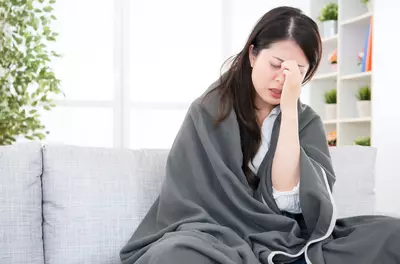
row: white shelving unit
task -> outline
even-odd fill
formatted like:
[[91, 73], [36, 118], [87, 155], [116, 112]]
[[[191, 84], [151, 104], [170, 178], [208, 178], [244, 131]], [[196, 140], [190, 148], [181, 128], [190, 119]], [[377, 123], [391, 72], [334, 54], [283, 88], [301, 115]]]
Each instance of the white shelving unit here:
[[[370, 116], [362, 117], [358, 115], [355, 95], [358, 89], [365, 84], [371, 87], [371, 95], [373, 90], [371, 85], [372, 71], [366, 72], [361, 72], [361, 68], [357, 64], [357, 57], [359, 53], [364, 51], [370, 20], [373, 14], [361, 0], [311, 0], [311, 10], [310, 14], [320, 27], [321, 36], [323, 36], [323, 48], [322, 59], [319, 70], [308, 85], [309, 89], [310, 99], [309, 103], [323, 118], [327, 135], [332, 131], [336, 131], [337, 141], [337, 146], [350, 145], [354, 144], [354, 140], [360, 137], [366, 136], [370, 137], [372, 128], [372, 120]], [[338, 30], [336, 35], [324, 37], [322, 24], [318, 19], [323, 7], [330, 2], [334, 2], [338, 3]], [[332, 120], [325, 119], [325, 108], [324, 93], [333, 88], [337, 88], [337, 106], [336, 119]], [[337, 48], [337, 57], [338, 63], [335, 69], [329, 62], [329, 56]]]

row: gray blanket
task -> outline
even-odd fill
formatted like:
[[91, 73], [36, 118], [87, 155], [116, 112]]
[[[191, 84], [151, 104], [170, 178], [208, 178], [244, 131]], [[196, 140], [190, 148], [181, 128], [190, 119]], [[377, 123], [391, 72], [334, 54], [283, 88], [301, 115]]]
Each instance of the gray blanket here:
[[301, 149], [301, 165], [300, 196], [302, 215], [291, 217], [279, 210], [272, 196], [271, 171], [272, 160], [276, 146], [280, 124], [280, 115], [276, 120], [272, 135], [270, 148], [259, 169], [260, 184], [257, 190], [251, 189], [241, 168], [242, 156], [239, 129], [235, 113], [233, 111], [219, 127], [214, 127], [214, 121], [218, 108], [218, 97], [215, 92], [204, 100], [198, 99], [191, 106], [173, 145], [167, 161], [166, 176], [159, 196], [129, 241], [119, 253], [123, 264], [187, 263], [194, 264], [220, 263], [227, 264], [290, 263], [303, 256], [308, 263], [323, 264], [339, 264], [344, 263], [359, 264], [391, 264], [400, 263], [400, 220], [382, 216], [362, 216], [337, 220], [335, 207], [331, 192], [335, 181], [335, 174], [332, 166], [321, 119], [311, 108], [299, 102], [299, 134]]

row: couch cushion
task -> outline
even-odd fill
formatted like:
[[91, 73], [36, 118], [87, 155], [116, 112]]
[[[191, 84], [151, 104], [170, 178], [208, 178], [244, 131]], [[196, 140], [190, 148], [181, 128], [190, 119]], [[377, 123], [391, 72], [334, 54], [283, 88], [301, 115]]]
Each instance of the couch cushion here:
[[105, 264], [120, 263], [119, 254], [120, 250], [130, 237], [156, 198], [158, 194], [164, 173], [167, 151], [136, 151], [80, 147], [56, 145], [47, 145], [44, 150], [43, 199], [44, 221], [44, 236], [46, 263], [53, 264], [63, 263], [67, 264], [88, 263]]
[[358, 215], [371, 214], [375, 214], [375, 194], [374, 190], [375, 186], [375, 168], [377, 149], [372, 147], [354, 146], [343, 146], [330, 148], [332, 160], [337, 179], [334, 187], [333, 194], [338, 212], [338, 217], [345, 217]]
[[41, 186], [42, 160], [41, 145], [37, 143], [32, 143], [22, 143], [10, 146], [4, 146], [0, 147], [0, 204], [1, 208], [0, 213], [0, 263], [36, 264], [40, 264], [44, 262], [42, 232]]

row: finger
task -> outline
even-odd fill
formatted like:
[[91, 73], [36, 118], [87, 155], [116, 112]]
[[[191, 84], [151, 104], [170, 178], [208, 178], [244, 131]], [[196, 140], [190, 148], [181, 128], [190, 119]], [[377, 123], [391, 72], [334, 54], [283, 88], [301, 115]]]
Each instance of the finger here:
[[294, 60], [285, 60], [281, 65], [288, 68], [292, 68], [296, 66], [297, 66], [297, 62]]
[[283, 68], [288, 69], [292, 71], [300, 71], [300, 69], [296, 61], [294, 60], [286, 60], [288, 61], [284, 61], [281, 65]]
[[284, 69], [286, 70], [283, 70], [283, 75], [286, 76], [290, 75], [291, 73], [288, 69]]

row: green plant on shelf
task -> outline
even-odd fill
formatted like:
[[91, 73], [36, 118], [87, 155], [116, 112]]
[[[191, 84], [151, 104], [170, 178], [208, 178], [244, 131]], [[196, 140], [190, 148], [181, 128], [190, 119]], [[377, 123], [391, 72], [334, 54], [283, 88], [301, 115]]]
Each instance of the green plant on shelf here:
[[369, 85], [365, 85], [361, 87], [357, 90], [356, 97], [359, 101], [370, 101], [371, 99], [371, 93]]
[[361, 0], [361, 3], [366, 4], [370, 1], [368, 0]]
[[332, 20], [338, 20], [338, 4], [336, 3], [330, 2], [332, 3], [329, 3], [322, 8], [320, 16], [317, 18], [322, 22]]
[[325, 103], [328, 104], [336, 104], [337, 100], [337, 93], [336, 89], [332, 89], [324, 93]]
[[360, 137], [358, 138], [354, 141], [355, 146], [356, 145], [363, 146], [369, 146], [371, 145], [371, 141], [370, 137]]

